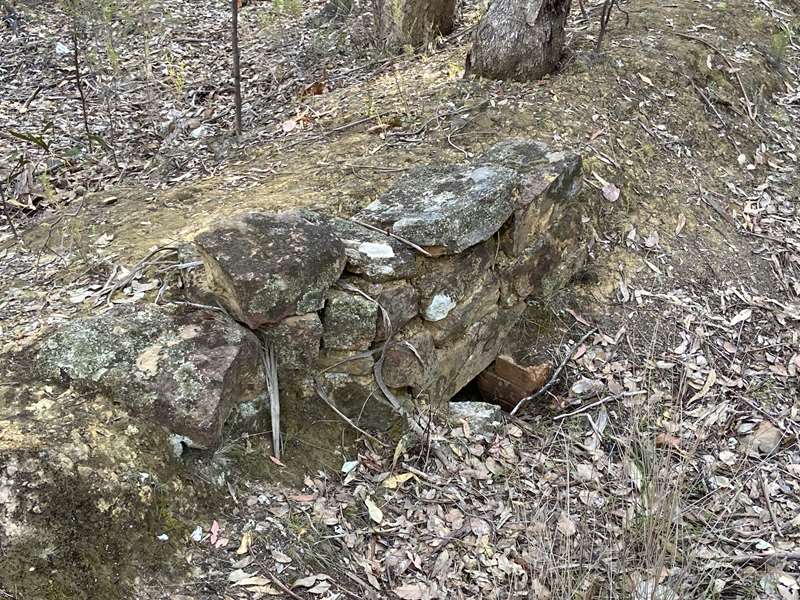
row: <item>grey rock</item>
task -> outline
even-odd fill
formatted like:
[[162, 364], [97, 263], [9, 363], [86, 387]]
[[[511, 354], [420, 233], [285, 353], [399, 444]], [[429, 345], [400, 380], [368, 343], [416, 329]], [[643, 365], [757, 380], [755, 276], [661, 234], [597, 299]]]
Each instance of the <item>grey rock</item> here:
[[347, 350], [331, 350], [325, 349], [320, 354], [318, 362], [318, 369], [320, 372], [337, 373], [343, 373], [362, 376], [368, 376], [372, 374], [375, 360], [371, 355], [364, 355], [365, 353], [357, 353]]
[[321, 386], [329, 402], [358, 425], [365, 428], [383, 430], [387, 429], [397, 421], [398, 417], [388, 402], [379, 391], [372, 376], [357, 376], [338, 373], [324, 373], [321, 377]]
[[383, 311], [379, 310], [377, 321], [376, 341], [385, 340], [388, 332], [384, 321], [383, 310], [388, 317], [391, 332], [397, 332], [407, 323], [418, 315], [419, 296], [417, 290], [409, 283], [405, 281], [398, 281], [378, 284], [356, 279], [347, 279], [348, 282], [362, 291], [375, 300], [382, 307]]
[[473, 435], [480, 438], [489, 439], [502, 429], [503, 421], [502, 411], [499, 406], [487, 403], [474, 401], [458, 402], [450, 401], [449, 406], [450, 420], [456, 423], [466, 422], [468, 428]]
[[358, 214], [358, 219], [387, 230], [436, 254], [451, 254], [458, 253], [493, 236], [511, 215], [515, 207], [514, 197], [519, 178], [515, 171], [500, 166], [486, 164], [477, 166], [463, 165], [418, 168], [400, 178], [392, 188]]
[[343, 350], [364, 350], [369, 349], [375, 339], [378, 314], [378, 307], [374, 302], [355, 292], [339, 290], [331, 290], [328, 296], [323, 315], [323, 343], [325, 348]]
[[252, 334], [221, 315], [207, 311], [188, 312], [178, 309], [162, 309], [151, 306], [117, 307], [102, 315], [68, 323], [45, 340], [38, 351], [36, 367], [42, 377], [69, 385], [79, 390], [101, 392], [156, 420], [172, 432], [190, 439], [193, 447], [212, 448], [219, 443], [225, 422], [235, 405], [256, 396], [264, 386], [260, 367], [258, 342]]
[[553, 152], [543, 143], [527, 140], [510, 140], [497, 144], [475, 160], [476, 164], [501, 165], [515, 171], [520, 177], [520, 190], [516, 198], [513, 222], [509, 230], [510, 236], [504, 236], [502, 250], [513, 256], [518, 256], [543, 236], [549, 233], [553, 224], [565, 218], [580, 221], [581, 214], [575, 214], [576, 199], [582, 183], [581, 170], [581, 156], [570, 152]]
[[316, 312], [290, 317], [272, 325], [265, 325], [259, 330], [267, 343], [271, 344], [276, 354], [279, 375], [291, 376], [294, 372], [311, 370], [318, 360], [323, 332], [322, 322]]
[[436, 258], [424, 258], [419, 260], [419, 274], [412, 281], [420, 296], [419, 312], [426, 321], [442, 321], [461, 303], [474, 294], [474, 283], [482, 280], [493, 267], [496, 253], [494, 241], [488, 241], [456, 255]]
[[403, 388], [410, 387], [418, 389], [424, 388], [436, 372], [436, 353], [432, 335], [418, 318], [408, 324], [399, 332], [392, 339], [385, 349], [381, 371], [385, 384], [392, 388]]
[[472, 283], [472, 288], [465, 297], [457, 302], [443, 319], [429, 320], [426, 324], [427, 329], [432, 333], [435, 345], [439, 346], [446, 340], [454, 336], [460, 335], [470, 326], [498, 307], [500, 295], [499, 281], [496, 275], [490, 271]]
[[416, 251], [409, 246], [390, 236], [344, 219], [335, 218], [330, 220], [335, 233], [344, 245], [347, 258], [346, 270], [373, 282], [380, 282], [410, 278], [416, 271]]
[[298, 211], [277, 214], [247, 213], [234, 218], [196, 238], [197, 247], [205, 263], [211, 288], [234, 316], [253, 329], [268, 323], [275, 323], [288, 316], [312, 312], [322, 307], [326, 291], [341, 276], [345, 263], [344, 246], [328, 227], [312, 221]]

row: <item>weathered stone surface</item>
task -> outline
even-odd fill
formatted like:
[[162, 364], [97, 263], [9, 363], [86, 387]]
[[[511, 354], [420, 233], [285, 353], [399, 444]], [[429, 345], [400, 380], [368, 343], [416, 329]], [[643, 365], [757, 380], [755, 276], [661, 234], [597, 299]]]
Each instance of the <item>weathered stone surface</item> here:
[[515, 206], [515, 196], [519, 177], [514, 171], [498, 165], [485, 164], [476, 166], [464, 165], [418, 168], [405, 175], [387, 192], [357, 215], [358, 219], [383, 228], [422, 247], [435, 249], [436, 253], [452, 254], [460, 252], [493, 236], [511, 215]]
[[196, 243], [205, 263], [211, 287], [232, 314], [253, 329], [267, 323], [275, 323], [288, 316], [312, 312], [322, 307], [326, 291], [341, 276], [345, 263], [344, 246], [330, 229], [305, 217], [302, 212], [289, 212], [280, 214], [246, 213], [196, 237]]
[[[380, 306], [385, 310], [389, 318], [391, 331], [396, 332], [412, 319], [418, 315], [419, 294], [411, 284], [405, 281], [399, 281], [380, 284], [374, 284], [353, 279], [347, 281], [377, 301]], [[377, 320], [376, 341], [386, 340], [387, 333], [382, 312], [379, 310]]]
[[355, 375], [368, 376], [372, 374], [375, 361], [371, 355], [366, 356], [362, 356], [363, 353], [356, 353], [346, 350], [331, 350], [325, 349], [320, 354], [317, 367], [320, 372], [339, 373], [343, 373]]
[[323, 343], [325, 348], [343, 350], [368, 350], [375, 338], [378, 314], [379, 310], [374, 302], [355, 292], [339, 290], [331, 290], [328, 295], [323, 315]]
[[490, 241], [479, 245], [457, 255], [437, 258], [427, 258], [419, 259], [419, 275], [413, 279], [412, 283], [419, 293], [420, 299], [419, 306], [422, 317], [428, 321], [440, 321], [446, 318], [457, 305], [471, 296], [475, 289], [475, 282], [481, 281], [492, 268], [496, 252], [494, 242]]
[[492, 311], [479, 321], [470, 326], [464, 334], [449, 341], [436, 351], [437, 362], [436, 379], [429, 389], [432, 402], [439, 404], [446, 402], [480, 373], [489, 366], [498, 354], [508, 333], [514, 326], [524, 311], [525, 304], [521, 303], [513, 307]]
[[436, 361], [436, 353], [432, 335], [419, 319], [415, 319], [396, 335], [386, 349], [381, 372], [386, 385], [392, 388], [403, 388], [408, 387], [423, 388], [435, 374], [437, 368]]
[[276, 352], [279, 374], [311, 370], [316, 363], [319, 355], [323, 331], [323, 326], [317, 313], [309, 313], [302, 315], [289, 317], [273, 325], [267, 325], [260, 329], [266, 342], [270, 343]]
[[581, 159], [579, 155], [568, 152], [554, 152], [542, 143], [526, 140], [510, 140], [497, 144], [475, 160], [476, 164], [486, 164], [501, 165], [517, 172], [520, 177], [520, 192], [516, 197], [513, 223], [509, 235], [502, 240], [502, 250], [512, 256], [518, 256], [549, 231], [554, 222], [564, 218], [580, 220], [581, 215], [575, 209], [575, 200], [581, 186]]
[[502, 410], [497, 406], [492, 404], [481, 402], [469, 401], [467, 402], [450, 402], [449, 407], [450, 417], [453, 422], [458, 423], [465, 422], [468, 428], [473, 435], [487, 439], [492, 437], [502, 428], [503, 422]]
[[382, 282], [410, 278], [416, 271], [416, 251], [409, 246], [390, 236], [345, 219], [333, 218], [330, 221], [334, 232], [344, 245], [347, 258], [346, 270], [373, 282]]
[[525, 366], [519, 365], [510, 355], [499, 355], [496, 360], [493, 367], [495, 374], [520, 388], [526, 395], [531, 394], [540, 389], [547, 381], [552, 371], [552, 365], [546, 362], [537, 365]]
[[514, 409], [518, 402], [528, 395], [523, 389], [515, 385], [511, 382], [499, 376], [490, 369], [487, 369], [480, 373], [476, 381], [482, 398], [488, 402], [499, 405], [509, 412]]
[[496, 275], [490, 271], [473, 283], [473, 288], [468, 295], [457, 303], [443, 319], [428, 322], [426, 326], [433, 336], [434, 342], [438, 347], [447, 339], [461, 334], [471, 325], [493, 310], [497, 308], [500, 296], [499, 281]]
[[361, 427], [376, 430], [384, 430], [390, 427], [398, 418], [391, 406], [379, 391], [372, 376], [357, 376], [340, 373], [324, 373], [321, 377], [322, 388], [328, 399], [335, 407]]
[[102, 392], [154, 418], [174, 433], [185, 437], [190, 445], [201, 448], [215, 447], [220, 441], [223, 425], [235, 404], [254, 397], [262, 387], [258, 342], [253, 335], [221, 315], [206, 311], [190, 312], [162, 309], [151, 306], [117, 307], [102, 315], [71, 322], [48, 337], [38, 352], [36, 366], [43, 377], [69, 385], [77, 389]]

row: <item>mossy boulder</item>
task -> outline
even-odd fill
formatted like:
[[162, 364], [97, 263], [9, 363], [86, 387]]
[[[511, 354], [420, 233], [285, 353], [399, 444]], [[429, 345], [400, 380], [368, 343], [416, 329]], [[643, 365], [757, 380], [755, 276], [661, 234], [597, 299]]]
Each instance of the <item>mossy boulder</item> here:
[[220, 443], [224, 424], [236, 405], [255, 399], [263, 387], [258, 342], [254, 335], [220, 313], [209, 311], [192, 311], [148, 305], [115, 307], [103, 314], [70, 322], [45, 338], [36, 354], [35, 370], [40, 377], [81, 391], [101, 392], [161, 424], [188, 446], [199, 448], [214, 448]]

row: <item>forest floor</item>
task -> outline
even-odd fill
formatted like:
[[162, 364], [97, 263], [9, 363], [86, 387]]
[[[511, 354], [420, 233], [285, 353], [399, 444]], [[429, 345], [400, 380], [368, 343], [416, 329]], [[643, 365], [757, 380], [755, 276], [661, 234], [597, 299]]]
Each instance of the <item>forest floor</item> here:
[[[556, 312], [532, 306], [515, 355], [526, 362], [560, 361], [591, 326], [599, 330], [573, 353], [560, 383], [534, 412], [509, 421], [493, 440], [479, 441], [463, 425], [444, 433], [463, 463], [459, 472], [446, 472], [421, 447], [380, 449], [365, 442], [336, 457], [342, 472], [313, 471], [292, 488], [240, 474], [232, 479], [229, 502], [217, 514], [198, 516], [199, 539], [178, 540], [175, 562], [189, 571], [169, 581], [160, 573], [143, 573], [133, 589], [135, 598], [636, 598], [800, 598], [800, 183], [800, 8], [795, 1], [745, 0], [667, 3], [649, 0], [621, 4], [629, 17], [616, 13], [601, 53], [594, 52], [600, 3], [590, 3], [588, 24], [575, 6], [561, 72], [531, 85], [461, 79], [474, 12], [468, 11], [454, 36], [425, 54], [392, 58], [369, 54], [369, 32], [361, 17], [323, 23], [312, 21], [321, 4], [254, 1], [242, 11], [246, 135], [237, 143], [230, 137], [231, 95], [222, 73], [227, 71], [225, 3], [152, 0], [152, 27], [144, 37], [109, 23], [116, 67], [96, 57], [87, 80], [90, 126], [98, 137], [90, 150], [84, 139], [80, 102], [70, 81], [68, 20], [62, 13], [19, 1], [20, 34], [2, 31], [0, 74], [1, 173], [22, 169], [7, 192], [10, 219], [0, 224], [0, 353], [17, 351], [55, 324], [92, 309], [93, 296], [116, 267], [129, 267], [159, 245], [185, 241], [221, 217], [239, 212], [303, 206], [346, 215], [373, 200], [400, 172], [427, 161], [461, 161], [503, 138], [530, 137], [583, 154], [587, 194], [606, 194], [603, 214], [594, 225], [590, 262], [579, 283], [560, 294]], [[114, 300], [141, 301], [159, 285], [147, 272]], [[268, 452], [258, 439], [238, 442], [240, 453]], [[5, 583], [0, 597], [25, 598]], [[151, 66], [142, 69], [145, 37]]]

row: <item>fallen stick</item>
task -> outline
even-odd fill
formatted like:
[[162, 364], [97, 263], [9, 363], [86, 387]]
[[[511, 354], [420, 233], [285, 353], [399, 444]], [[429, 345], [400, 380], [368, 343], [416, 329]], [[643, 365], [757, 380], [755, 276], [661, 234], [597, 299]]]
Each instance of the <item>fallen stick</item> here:
[[520, 400], [511, 412], [511, 416], [515, 416], [528, 402], [541, 396], [554, 386], [561, 372], [579, 347], [593, 334], [597, 331], [597, 327], [593, 327], [579, 340], [567, 354], [557, 368], [547, 383], [535, 393]]

